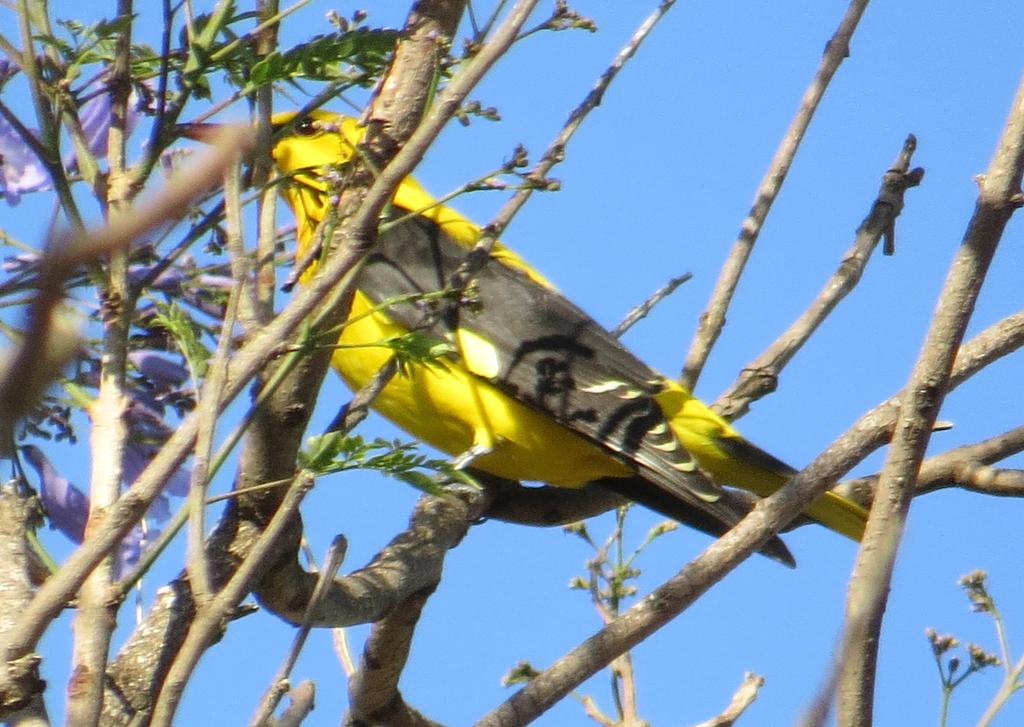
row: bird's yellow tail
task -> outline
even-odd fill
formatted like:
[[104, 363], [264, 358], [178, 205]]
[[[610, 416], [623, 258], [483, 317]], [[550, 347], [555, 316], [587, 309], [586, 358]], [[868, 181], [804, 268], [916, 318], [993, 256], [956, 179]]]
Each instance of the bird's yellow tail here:
[[[763, 497], [769, 496], [785, 484], [796, 472], [793, 468], [744, 439], [729, 423], [675, 382], [656, 397], [677, 437], [705, 470], [719, 483], [743, 488]], [[861, 540], [868, 513], [860, 505], [833, 492], [826, 492], [808, 507], [805, 514], [829, 528], [856, 541]]]

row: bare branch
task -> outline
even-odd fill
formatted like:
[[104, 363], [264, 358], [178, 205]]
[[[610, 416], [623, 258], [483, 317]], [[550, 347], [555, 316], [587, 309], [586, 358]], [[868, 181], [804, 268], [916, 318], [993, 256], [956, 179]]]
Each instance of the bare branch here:
[[[917, 480], [915, 496], [951, 487], [958, 487], [981, 494], [1015, 497], [1024, 496], [1024, 481], [1021, 470], [992, 468], [991, 464], [1024, 450], [1024, 427], [1019, 427], [994, 437], [974, 444], [958, 447], [924, 460], [921, 465]], [[870, 503], [874, 498], [879, 476], [873, 475], [843, 482], [837, 489], [839, 493], [863, 503]]]
[[208, 604], [204, 604], [190, 628], [188, 634], [170, 668], [153, 710], [151, 724], [157, 727], [169, 727], [186, 684], [201, 655], [220, 632], [230, 613], [249, 591], [252, 582], [256, 580], [267, 556], [272, 552], [278, 538], [285, 534], [290, 523], [297, 515], [298, 506], [313, 484], [312, 474], [300, 471], [270, 523], [257, 540], [247, 558], [224, 587]]
[[[335, 628], [380, 620], [417, 592], [436, 587], [447, 551], [459, 543], [468, 528], [480, 515], [486, 502], [484, 492], [462, 488], [454, 495], [440, 497], [425, 495], [418, 501], [408, 529], [397, 535], [366, 567], [334, 581], [327, 588], [321, 605], [308, 613], [309, 622], [315, 626]], [[294, 578], [294, 572], [267, 573], [260, 596], [265, 605], [282, 618], [295, 623], [301, 622], [311, 597], [307, 577]], [[287, 590], [291, 584], [296, 590]]]
[[396, 718], [396, 714], [409, 713], [409, 708], [405, 705], [398, 688], [398, 682], [407, 661], [416, 627], [423, 609], [435, 587], [431, 586], [409, 596], [397, 608], [382, 619], [374, 623], [364, 648], [358, 669], [349, 681], [349, 713], [343, 723], [349, 725], [372, 724], [396, 724], [409, 719]]
[[[950, 377], [949, 389], [953, 390], [992, 363], [1024, 346], [1024, 313], [1018, 313], [1007, 317], [987, 328], [961, 347]], [[836, 476], [841, 476], [875, 450], [889, 442], [896, 424], [896, 419], [906, 390], [902, 390], [893, 396], [872, 408], [858, 419], [835, 444], [845, 449], [842, 455], [843, 467]], [[870, 507], [874, 494], [873, 489], [857, 487], [858, 480], [852, 480], [840, 486], [840, 493], [855, 500], [866, 507]]]
[[741, 230], [723, 267], [710, 300], [699, 321], [698, 328], [684, 364], [681, 381], [689, 390], [693, 390], [713, 346], [724, 327], [727, 311], [755, 242], [774, 201], [779, 192], [806, 131], [828, 86], [843, 60], [849, 55], [850, 42], [868, 2], [867, 0], [851, 0], [845, 15], [827, 46], [820, 65], [810, 85], [805, 92], [799, 108], [770, 165], [758, 189], [751, 209], [741, 226]]
[[734, 694], [728, 707], [719, 715], [694, 726], [696, 727], [731, 727], [736, 721], [756, 699], [760, 689], [764, 684], [764, 678], [748, 671], [744, 676], [744, 681]]
[[[261, 323], [272, 319], [273, 313], [276, 278], [273, 263], [276, 241], [276, 231], [277, 189], [268, 183], [273, 176], [271, 153], [272, 141], [271, 116], [274, 92], [273, 86], [269, 84], [256, 89], [256, 150], [252, 172], [252, 183], [255, 188], [262, 190], [258, 202], [258, 236], [255, 254], [256, 279], [255, 294], [256, 305], [255, 316]], [[259, 0], [258, 5], [261, 25], [257, 32], [255, 50], [258, 56], [266, 57], [277, 48], [280, 17], [278, 0]]]
[[[0, 651], [0, 657], [6, 661], [18, 661], [29, 654], [51, 621], [56, 616], [94, 568], [116, 545], [138, 521], [162, 488], [163, 484], [185, 457], [187, 447], [171, 448], [163, 451], [154, 459], [164, 467], [151, 465], [129, 490], [108, 510], [103, 521], [80, 548], [71, 555], [62, 568], [39, 589], [29, 605], [20, 612], [17, 626], [4, 636]], [[247, 142], [248, 135], [239, 129], [227, 130], [221, 143], [192, 166], [187, 183], [180, 174], [153, 200], [116, 219], [104, 228], [75, 238], [71, 243], [53, 245], [40, 274], [39, 294], [34, 305], [38, 318], [49, 319], [49, 314], [39, 315], [40, 310], [49, 311], [60, 294], [60, 282], [80, 264], [104, 252], [121, 248], [149, 229], [177, 218], [189, 201], [218, 180], [224, 167]], [[194, 432], [184, 425], [171, 440], [190, 442]], [[6, 694], [9, 684], [6, 673], [0, 670], [0, 695]], [[46, 323], [40, 338], [46, 339]], [[31, 360], [22, 364], [31, 367]]]
[[35, 695], [27, 705], [19, 709], [6, 714], [4, 724], [14, 727], [50, 727], [51, 723], [46, 710], [44, 702], [41, 695]]
[[311, 680], [304, 680], [288, 692], [291, 702], [288, 708], [278, 717], [268, 722], [269, 727], [298, 727], [314, 707], [315, 685]]
[[[34, 582], [32, 571], [32, 556], [27, 537], [29, 527], [35, 527], [39, 518], [39, 502], [19, 494], [5, 486], [0, 489], [0, 590], [0, 639], [17, 626], [17, 616], [31, 600]], [[45, 686], [39, 675], [40, 658], [32, 653], [5, 665], [10, 681], [0, 700], [0, 714], [5, 715], [20, 711], [19, 719], [30, 720], [41, 715], [45, 720], [45, 711], [40, 696]]]
[[612, 661], [610, 668], [614, 679], [613, 686], [614, 692], [621, 716], [621, 723], [625, 726], [644, 724], [639, 717], [637, 702], [637, 690], [636, 671], [632, 659], [631, 652], [627, 651]]
[[185, 577], [180, 577], [157, 591], [149, 613], [127, 641], [109, 667], [101, 725], [125, 727], [149, 712], [165, 675], [195, 615], [196, 605]]
[[693, 278], [692, 273], [687, 273], [672, 278], [655, 292], [646, 300], [631, 310], [625, 317], [611, 332], [613, 336], [620, 337], [635, 324], [647, 316], [654, 307], [671, 294], [681, 285]]
[[473, 276], [490, 258], [490, 253], [499, 237], [526, 203], [536, 188], [546, 188], [549, 181], [546, 177], [556, 165], [564, 159], [565, 148], [588, 114], [600, 104], [609, 86], [624, 66], [634, 55], [657, 24], [674, 4], [675, 0], [662, 0], [659, 6], [643, 22], [630, 39], [621, 49], [581, 102], [571, 113], [559, 133], [546, 150], [538, 163], [528, 176], [532, 183], [523, 186], [505, 203], [489, 224], [484, 227], [482, 236], [466, 257], [466, 263], [451, 277], [450, 284], [454, 288], [464, 287]]
[[[317, 604], [309, 591], [288, 592], [290, 583], [301, 589], [306, 587], [308, 575], [300, 567], [280, 569], [269, 566], [261, 591], [266, 605], [287, 620], [319, 626], [349, 625], [377, 620], [392, 612], [415, 592], [436, 587], [446, 553], [461, 540], [469, 526], [479, 518], [487, 499], [483, 492], [461, 489], [456, 496], [439, 497], [423, 496], [418, 503], [408, 530], [398, 535], [368, 566], [347, 576], [328, 581], [323, 604]], [[150, 707], [195, 615], [196, 605], [186, 577], [182, 576], [158, 592], [153, 608], [111, 665], [103, 724], [127, 725], [134, 716]], [[221, 521], [210, 538], [209, 548], [217, 582], [229, 576], [248, 552], [248, 539], [257, 537], [253, 525], [246, 525], [230, 514]]]
[[985, 178], [981, 182], [977, 205], [961, 246], [953, 262], [921, 354], [908, 383], [888, 456], [881, 477], [850, 587], [847, 612], [847, 645], [839, 687], [840, 704], [837, 723], [843, 727], [867, 727], [872, 723], [875, 669], [879, 634], [896, 554], [914, 489], [915, 480], [940, 407], [948, 388], [954, 361], [982, 285], [1004, 229], [1017, 205], [1024, 165], [1024, 81], [1018, 89], [1009, 118]]
[[884, 174], [881, 187], [868, 215], [859, 227], [852, 247], [845, 252], [838, 268], [805, 312], [760, 356], [745, 367], [731, 387], [719, 397], [712, 408], [731, 421], [743, 416], [749, 409], [750, 403], [775, 390], [781, 371], [837, 306], [856, 286], [878, 242], [894, 228], [895, 221], [903, 209], [905, 191], [919, 184], [923, 176], [922, 168], [910, 169], [910, 162], [916, 146], [916, 139], [909, 135], [891, 168]]
[[627, 503], [627, 499], [599, 486], [590, 486], [579, 489], [548, 487], [526, 487], [517, 482], [474, 471], [474, 475], [488, 490], [492, 499], [485, 516], [509, 522], [528, 525], [549, 526], [571, 523], [597, 515]]
[[309, 614], [320, 607], [327, 586], [334, 578], [344, 559], [347, 549], [347, 540], [339, 534], [333, 541], [319, 575], [319, 579], [303, 617], [302, 622], [287, 656], [266, 693], [255, 715], [250, 723], [254, 727], [260, 727], [268, 723], [281, 698], [288, 691], [290, 674], [306, 641], [310, 631]]
[[604, 714], [592, 696], [586, 696], [581, 699], [585, 712], [592, 720], [602, 727], [616, 727], [616, 721]]
[[211, 575], [204, 542], [206, 531], [205, 510], [209, 480], [214, 475], [214, 465], [210, 462], [219, 405], [222, 398], [236, 317], [247, 294], [247, 288], [243, 280], [235, 278], [226, 307], [216, 351], [209, 362], [208, 373], [196, 405], [198, 424], [189, 491], [189, 519], [187, 568], [192, 586], [200, 603], [205, 603], [213, 592]]
[[[224, 177], [224, 202], [225, 248], [228, 254], [231, 275], [237, 286], [242, 286], [238, 304], [238, 317], [243, 333], [248, 333], [271, 316], [262, 317], [258, 311], [252, 273], [252, 259], [245, 249], [243, 239], [242, 202], [242, 178], [240, 162], [229, 166]], [[257, 253], [256, 264], [263, 270], [272, 265], [273, 257], [263, 260]], [[258, 149], [253, 161], [259, 158]]]
[[[128, 398], [125, 388], [129, 329], [135, 302], [128, 282], [128, 253], [124, 247], [109, 255], [106, 284], [101, 292], [103, 333], [98, 395], [90, 410], [92, 425], [90, 433], [91, 465], [87, 532], [101, 525], [108, 510], [120, 496], [128, 431], [127, 420]], [[109, 598], [115, 565], [114, 557], [108, 555], [91, 572], [81, 588], [73, 623], [72, 667], [74, 676], [67, 684], [67, 723], [90, 725], [98, 721], [101, 711], [110, 642], [116, 621], [117, 603]], [[106, 191], [109, 215], [115, 220], [129, 212], [130, 199], [135, 195], [124, 167], [128, 98], [131, 90], [130, 77], [131, 23], [126, 23], [117, 38], [115, 58], [110, 70], [111, 122], [108, 133], [108, 144], [110, 169]], [[133, 13], [133, 0], [118, 0], [117, 16], [128, 19]], [[79, 137], [78, 150], [89, 152]]]
[[761, 500], [739, 524], [712, 544], [674, 576], [531, 680], [518, 692], [478, 722], [479, 727], [505, 727], [509, 725], [524, 724], [537, 717], [589, 677], [673, 619], [746, 558], [764, 546], [772, 536], [788, 524], [836, 478], [857, 460], [850, 458], [851, 443], [859, 434], [850, 430], [791, 480], [788, 486]]

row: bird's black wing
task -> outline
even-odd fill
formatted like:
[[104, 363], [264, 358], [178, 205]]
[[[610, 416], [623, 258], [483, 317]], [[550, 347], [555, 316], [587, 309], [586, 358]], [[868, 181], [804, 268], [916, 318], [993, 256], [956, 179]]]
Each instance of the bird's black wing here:
[[[664, 379], [630, 352], [593, 319], [559, 293], [536, 282], [523, 272], [491, 259], [474, 278], [475, 284], [465, 299], [398, 303], [388, 307], [388, 315], [409, 329], [425, 328], [452, 341], [456, 330], [465, 329], [492, 346], [494, 369], [483, 373], [471, 363], [470, 368], [515, 399], [541, 411], [636, 469], [640, 476], [603, 483], [619, 493], [716, 536], [739, 521], [747, 511], [718, 487], [694, 473], [696, 463], [674, 436], [654, 395], [664, 387]], [[411, 218], [388, 226], [364, 262], [357, 279], [358, 288], [377, 303], [417, 293], [431, 293], [448, 288], [450, 277], [465, 260], [467, 249], [426, 218]], [[779, 542], [774, 555], [785, 562], [784, 547]]]
[[[559, 293], [532, 280], [524, 272], [492, 260], [477, 273], [468, 300], [441, 299], [430, 304], [407, 302], [389, 306], [388, 314], [410, 329], [427, 325], [433, 333], [455, 340], [455, 330], [467, 330], [489, 345], [487, 355], [464, 362], [468, 367], [514, 398], [549, 415], [563, 425], [614, 453], [669, 490], [686, 489], [689, 495], [714, 502], [721, 490], [699, 478], [689, 476], [697, 465], [674, 436], [654, 396], [666, 386], [662, 377], [631, 353], [593, 319]], [[404, 295], [445, 290], [452, 274], [464, 260], [467, 249], [443, 233], [432, 221], [415, 217], [387, 229], [363, 264], [356, 285], [376, 303]]]

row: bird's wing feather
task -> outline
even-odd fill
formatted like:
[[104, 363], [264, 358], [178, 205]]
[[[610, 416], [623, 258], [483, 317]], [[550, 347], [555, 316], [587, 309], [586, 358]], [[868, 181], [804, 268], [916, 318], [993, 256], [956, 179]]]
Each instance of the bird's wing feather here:
[[[405, 302], [388, 307], [388, 315], [410, 329], [423, 327], [426, 320], [431, 331], [452, 341], [471, 339], [472, 345], [463, 346], [464, 366], [518, 400], [555, 418], [558, 422], [637, 467], [645, 477], [678, 496], [714, 503], [722, 491], [704, 478], [691, 475], [697, 464], [674, 436], [654, 396], [665, 385], [662, 377], [633, 355], [593, 319], [553, 289], [542, 286], [522, 272], [492, 260], [476, 275], [471, 300], [435, 303], [433, 308]], [[467, 248], [449, 237], [432, 221], [414, 217], [388, 227], [364, 263], [356, 285], [377, 303], [412, 293], [431, 293], [445, 288], [451, 275], [465, 259]]]

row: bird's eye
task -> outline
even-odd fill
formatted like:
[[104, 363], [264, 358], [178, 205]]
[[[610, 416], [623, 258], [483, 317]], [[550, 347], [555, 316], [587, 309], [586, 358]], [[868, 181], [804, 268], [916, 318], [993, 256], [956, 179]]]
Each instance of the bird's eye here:
[[296, 125], [295, 130], [298, 135], [305, 136], [313, 136], [319, 131], [313, 119], [306, 117]]

